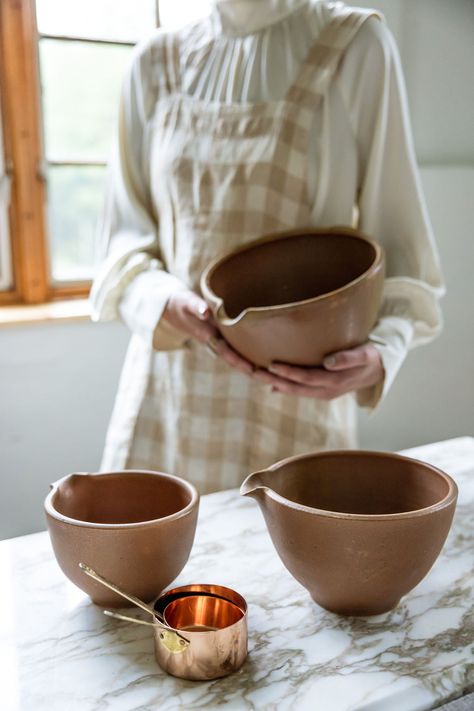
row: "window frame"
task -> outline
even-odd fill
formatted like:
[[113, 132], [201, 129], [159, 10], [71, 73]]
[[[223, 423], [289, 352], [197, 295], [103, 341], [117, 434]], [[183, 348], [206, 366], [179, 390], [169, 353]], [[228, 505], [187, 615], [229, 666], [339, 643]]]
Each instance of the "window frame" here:
[[41, 131], [40, 96], [34, 0], [4, 0], [0, 5], [0, 39], [2, 104], [6, 171], [11, 180], [11, 187], [9, 213], [13, 288], [0, 294], [0, 304], [22, 303], [31, 304], [44, 302], [52, 298], [48, 281], [48, 257], [46, 237], [45, 208], [46, 189], [43, 170], [41, 170], [43, 151]]
[[[90, 281], [65, 282], [55, 283], [51, 275], [47, 215], [47, 198], [46, 157], [44, 148], [39, 57], [39, 41], [41, 37], [59, 40], [90, 41], [99, 44], [123, 44], [133, 46], [133, 42], [59, 36], [39, 33], [37, 29], [35, 0], [0, 0], [0, 108], [3, 127], [5, 171], [11, 182], [9, 211], [9, 251], [11, 259], [11, 288], [0, 290], [0, 305], [30, 305], [65, 299], [86, 297], [90, 289]], [[159, 0], [155, 0], [155, 19], [159, 27]]]

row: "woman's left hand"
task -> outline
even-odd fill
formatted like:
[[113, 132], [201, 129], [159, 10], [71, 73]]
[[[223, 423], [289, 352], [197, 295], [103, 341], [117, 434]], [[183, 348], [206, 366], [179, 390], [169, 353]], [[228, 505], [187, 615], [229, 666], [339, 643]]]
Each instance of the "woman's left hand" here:
[[323, 400], [331, 400], [352, 391], [373, 385], [382, 380], [384, 376], [384, 370], [380, 354], [372, 344], [368, 343], [350, 350], [340, 351], [326, 357], [322, 367], [301, 367], [280, 363], [273, 363], [268, 370], [260, 369], [255, 372], [253, 377], [272, 386], [272, 390], [277, 392], [306, 397], [311, 397]]

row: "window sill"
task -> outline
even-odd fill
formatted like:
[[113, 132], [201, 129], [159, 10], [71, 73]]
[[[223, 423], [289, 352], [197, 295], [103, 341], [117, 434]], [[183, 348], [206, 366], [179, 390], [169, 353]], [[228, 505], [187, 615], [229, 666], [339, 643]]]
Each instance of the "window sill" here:
[[0, 307], [0, 328], [12, 326], [19, 326], [31, 324], [58, 322], [63, 322], [86, 321], [90, 319], [90, 309], [88, 299], [67, 299], [69, 300], [54, 301], [36, 305], [22, 305], [6, 306]]

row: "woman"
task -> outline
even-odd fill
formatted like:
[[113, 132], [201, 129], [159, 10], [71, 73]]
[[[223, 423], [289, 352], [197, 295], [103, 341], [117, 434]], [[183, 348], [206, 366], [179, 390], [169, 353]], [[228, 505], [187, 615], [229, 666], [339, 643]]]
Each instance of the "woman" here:
[[[281, 458], [311, 450], [356, 446], [356, 406], [374, 409], [388, 391], [408, 349], [433, 339], [440, 329], [439, 299], [443, 292], [439, 262], [417, 172], [400, 61], [396, 45], [383, 17], [372, 11], [316, 0], [215, 0], [210, 17], [176, 32], [157, 32], [137, 49], [123, 87], [117, 150], [111, 168], [107, 206], [102, 227], [102, 265], [91, 292], [94, 320], [120, 318], [129, 326], [132, 336], [108, 433], [102, 469], [147, 468], [171, 471], [194, 482], [202, 493], [238, 485], [249, 471], [264, 467]], [[340, 224], [354, 225], [383, 244], [388, 264], [381, 316], [365, 345], [327, 357], [323, 369], [274, 364], [270, 372], [254, 368], [220, 338], [199, 290], [200, 273], [212, 258], [260, 235], [292, 228]]]

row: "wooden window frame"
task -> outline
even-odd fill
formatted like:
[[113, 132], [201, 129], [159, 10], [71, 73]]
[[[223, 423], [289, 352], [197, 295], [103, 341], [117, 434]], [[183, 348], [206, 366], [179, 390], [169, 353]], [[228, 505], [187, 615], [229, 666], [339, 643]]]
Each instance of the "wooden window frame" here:
[[13, 289], [0, 293], [0, 304], [17, 303], [35, 304], [49, 300], [52, 296], [48, 281], [48, 257], [46, 236], [45, 207], [46, 190], [44, 176], [41, 170], [43, 152], [40, 117], [40, 94], [34, 0], [3, 0], [0, 4], [0, 85], [2, 89], [2, 102], [6, 167], [11, 179], [11, 196], [9, 212], [13, 281]]
[[[9, 212], [12, 289], [0, 291], [0, 306], [16, 304], [32, 305], [58, 300], [87, 297], [90, 287], [90, 281], [71, 282], [54, 284], [51, 276], [47, 221], [47, 205], [46, 164], [43, 140], [41, 94], [39, 63], [39, 35], [36, 22], [35, 0], [0, 0], [0, 94], [3, 125], [5, 162], [7, 173], [11, 180], [11, 190]], [[159, 0], [155, 0], [155, 19], [159, 25]], [[123, 42], [110, 42], [117, 45]]]

